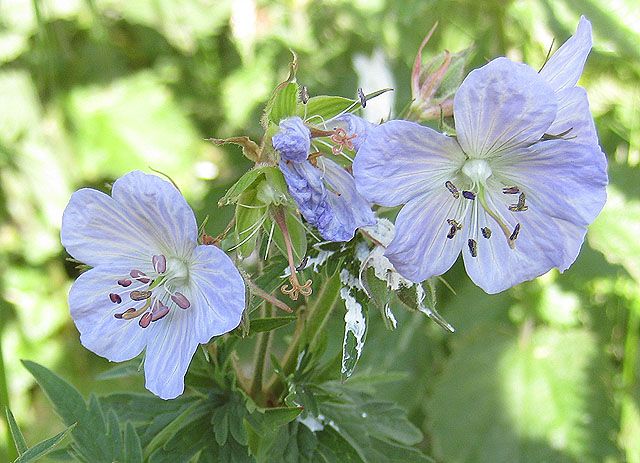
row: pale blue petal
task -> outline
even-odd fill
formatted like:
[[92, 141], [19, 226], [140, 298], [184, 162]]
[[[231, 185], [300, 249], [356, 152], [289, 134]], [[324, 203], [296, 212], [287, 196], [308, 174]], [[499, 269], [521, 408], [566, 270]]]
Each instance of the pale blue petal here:
[[519, 146], [531, 144], [539, 140], [548, 129], [555, 118], [557, 110], [556, 98], [550, 86], [529, 66], [511, 61], [506, 58], [497, 58], [486, 65], [471, 72], [462, 83], [454, 98], [454, 117], [458, 140], [465, 153], [471, 157], [486, 157]]
[[547, 131], [548, 134], [555, 135], [566, 133], [562, 138], [574, 142], [586, 144], [598, 144], [598, 138], [592, 114], [591, 114], [586, 91], [580, 87], [570, 87], [557, 92], [558, 102], [558, 112], [555, 120]]
[[552, 89], [556, 92], [576, 85], [581, 75], [587, 58], [592, 46], [592, 31], [591, 24], [583, 15], [580, 20], [575, 34], [564, 43], [549, 59], [540, 72], [540, 75], [550, 84]]
[[131, 301], [123, 300], [122, 304], [115, 304], [108, 298], [111, 291], [116, 293], [124, 288], [117, 286], [117, 280], [127, 275], [131, 269], [125, 266], [107, 268], [103, 267], [96, 267], [80, 275], [71, 288], [69, 295], [69, 302], [70, 312], [75, 324], [79, 331], [82, 345], [93, 352], [112, 361], [118, 362], [128, 360], [137, 356], [143, 349], [147, 341], [148, 331], [140, 328], [137, 320], [124, 320], [115, 318], [114, 314], [123, 312], [131, 306]]
[[370, 130], [377, 126], [362, 118], [350, 113], [346, 113], [333, 119], [328, 125], [343, 125], [348, 135], [356, 135], [356, 137], [352, 140], [355, 150], [358, 151], [365, 140]]
[[282, 159], [286, 161], [291, 161], [299, 163], [305, 161], [309, 155], [311, 137], [310, 130], [304, 125], [304, 121], [298, 116], [282, 120], [279, 125], [280, 131], [272, 137], [272, 143], [274, 148], [279, 151]]
[[[568, 223], [563, 223], [546, 215], [541, 211], [530, 207], [528, 211], [515, 213], [521, 228], [513, 250], [507, 243], [507, 239], [493, 220], [480, 208], [478, 220], [478, 228], [489, 227], [493, 232], [488, 240], [477, 231], [471, 235], [477, 242], [477, 256], [473, 258], [467, 246], [463, 247], [463, 255], [466, 271], [474, 283], [490, 294], [498, 293], [518, 284], [535, 278], [555, 267], [564, 268], [567, 261], [573, 262], [578, 254], [587, 228]], [[495, 197], [487, 202], [495, 208], [504, 206], [504, 199]]]
[[194, 330], [196, 334], [195, 340], [200, 343], [207, 343], [211, 338], [228, 332], [234, 329], [239, 325], [245, 306], [245, 285], [242, 277], [230, 258], [221, 250], [215, 246], [207, 246], [201, 245], [195, 248], [194, 259], [190, 272], [192, 285], [190, 292], [194, 300], [192, 305]]
[[319, 230], [325, 239], [333, 241], [348, 241], [353, 237], [357, 228], [375, 224], [375, 218], [370, 205], [357, 191], [354, 178], [342, 167], [330, 159], [323, 158], [319, 160], [318, 167], [323, 173], [323, 178], [328, 187], [327, 199], [331, 207], [333, 217], [331, 223]]
[[582, 226], [590, 224], [600, 212], [606, 200], [606, 186], [608, 182], [606, 157], [597, 145], [586, 145], [563, 140], [551, 140], [538, 143], [528, 148], [522, 148], [501, 158], [502, 165], [494, 164], [494, 174], [505, 179], [505, 183], [516, 185], [525, 193], [530, 210], [536, 209], [551, 217], [558, 218]]
[[451, 225], [447, 223], [447, 219], [460, 219], [466, 200], [461, 198], [455, 199], [446, 189], [444, 192], [415, 198], [403, 207], [397, 217], [395, 225], [395, 236], [385, 253], [396, 269], [402, 276], [414, 282], [419, 282], [436, 275], [441, 275], [452, 266], [466, 241], [464, 238], [465, 234], [461, 229], [452, 239], [447, 238]]
[[353, 164], [353, 169], [357, 190], [369, 201], [386, 206], [394, 206], [405, 203], [418, 196], [435, 191], [446, 191], [445, 182], [454, 178], [456, 172], [464, 163], [465, 157], [456, 140], [413, 122], [394, 120], [382, 124], [369, 131], [365, 142], [360, 148]]
[[169, 182], [157, 176], [144, 173], [140, 171], [132, 171], [114, 182], [112, 190], [112, 196], [118, 203], [127, 216], [135, 219], [144, 224], [145, 228], [145, 235], [141, 238], [155, 242], [167, 254], [185, 257], [190, 255], [198, 239], [198, 226], [193, 211], [177, 188]]
[[170, 183], [155, 176], [136, 171], [127, 174], [114, 183], [111, 197], [94, 189], [81, 189], [73, 194], [63, 214], [61, 237], [62, 244], [71, 256], [91, 266], [96, 266], [126, 260], [130, 262], [132, 267], [138, 262], [147, 262], [151, 256], [158, 253], [182, 256], [188, 255], [196, 244], [197, 236], [197, 227], [194, 214], [178, 190]]

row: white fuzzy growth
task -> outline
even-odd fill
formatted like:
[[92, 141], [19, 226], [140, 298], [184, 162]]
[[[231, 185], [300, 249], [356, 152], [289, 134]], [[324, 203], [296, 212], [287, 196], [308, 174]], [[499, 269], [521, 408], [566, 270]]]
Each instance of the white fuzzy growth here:
[[375, 224], [367, 227], [363, 227], [363, 229], [371, 238], [375, 240], [383, 246], [388, 247], [395, 235], [395, 228], [393, 223], [387, 219], [383, 218], [377, 218]]
[[350, 273], [347, 269], [342, 269], [340, 273], [340, 280], [342, 284], [349, 288], [354, 288], [359, 290], [364, 291], [364, 290], [358, 278]]
[[344, 317], [345, 323], [345, 332], [343, 342], [343, 355], [341, 372], [345, 375], [348, 371], [346, 365], [346, 361], [350, 359], [346, 351], [347, 341], [349, 333], [352, 333], [356, 341], [356, 361], [360, 358], [364, 344], [364, 337], [366, 329], [366, 322], [362, 310], [362, 305], [351, 295], [349, 287], [342, 287], [340, 291], [340, 297], [344, 300], [347, 311]]

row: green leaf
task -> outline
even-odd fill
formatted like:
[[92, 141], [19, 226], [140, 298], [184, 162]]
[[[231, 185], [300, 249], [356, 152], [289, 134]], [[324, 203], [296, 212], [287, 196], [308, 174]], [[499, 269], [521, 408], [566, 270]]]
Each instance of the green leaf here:
[[505, 328], [487, 326], [458, 339], [453, 352], [436, 384], [427, 408], [436, 456], [443, 461], [475, 462], [552, 461], [608, 461], [618, 453], [608, 433], [616, 427], [610, 415], [612, 404], [602, 379], [608, 376], [603, 351], [593, 334], [585, 330], [524, 329], [518, 336]]
[[22, 433], [11, 411], [8, 407], [5, 407], [5, 411], [7, 420], [14, 443], [19, 455], [25, 452], [28, 448], [26, 442]]
[[223, 139], [211, 138], [206, 139], [217, 145], [234, 144], [242, 147], [242, 151], [244, 156], [250, 160], [257, 163], [260, 159], [260, 146], [253, 141], [247, 136], [240, 136], [236, 137], [232, 137]]
[[52, 437], [41, 442], [30, 448], [24, 452], [16, 459], [14, 463], [27, 463], [36, 461], [50, 452], [72, 431], [76, 424], [73, 424], [65, 429], [65, 430]]
[[143, 463], [143, 451], [139, 437], [134, 427], [131, 422], [127, 422], [126, 424], [124, 436], [124, 461], [127, 463]]
[[305, 320], [304, 329], [305, 342], [301, 345], [309, 344], [309, 350], [312, 352], [318, 348], [320, 336], [323, 332], [338, 299], [341, 286], [339, 271], [337, 271], [327, 279], [322, 281], [322, 285], [318, 288], [319, 284], [315, 286], [315, 291], [309, 311], [312, 314]]
[[141, 361], [138, 359], [134, 359], [134, 360], [122, 363], [115, 366], [97, 375], [95, 379], [102, 380], [109, 380], [122, 378], [126, 377], [137, 376], [142, 376], [140, 371]]
[[299, 87], [296, 82], [289, 82], [281, 88], [275, 96], [271, 109], [269, 113], [269, 118], [273, 123], [278, 124], [283, 119], [295, 115], [298, 101]]
[[298, 318], [295, 316], [278, 316], [280, 317], [259, 318], [251, 320], [249, 335], [261, 332], [271, 331], [289, 324]]
[[220, 207], [231, 204], [234, 204], [238, 202], [242, 194], [262, 177], [267, 172], [271, 170], [278, 170], [274, 167], [270, 167], [261, 167], [252, 169], [243, 174], [237, 182], [229, 188], [223, 197], [219, 200], [218, 205]]

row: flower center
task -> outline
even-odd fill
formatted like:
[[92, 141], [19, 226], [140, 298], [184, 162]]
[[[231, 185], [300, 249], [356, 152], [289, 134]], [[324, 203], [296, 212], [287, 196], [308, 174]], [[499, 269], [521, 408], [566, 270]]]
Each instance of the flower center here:
[[485, 184], [486, 180], [492, 175], [492, 171], [489, 165], [486, 160], [482, 159], [470, 159], [465, 162], [462, 169], [463, 174], [467, 176], [475, 185], [481, 185]]
[[153, 270], [147, 274], [137, 269], [133, 269], [123, 278], [117, 280], [118, 289], [109, 293], [109, 298], [112, 303], [120, 305], [124, 302], [131, 306], [123, 312], [113, 314], [116, 319], [130, 320], [139, 317], [138, 325], [144, 329], [152, 323], [163, 318], [173, 309], [177, 306], [181, 309], [188, 309], [191, 304], [187, 297], [177, 290], [188, 285], [189, 275], [189, 269], [186, 262], [173, 257], [169, 262], [164, 255], [154, 255], [151, 260]]

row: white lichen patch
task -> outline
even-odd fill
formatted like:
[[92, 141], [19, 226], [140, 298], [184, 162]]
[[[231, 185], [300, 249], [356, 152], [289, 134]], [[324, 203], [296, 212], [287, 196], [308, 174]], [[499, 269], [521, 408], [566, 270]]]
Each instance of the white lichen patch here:
[[323, 422], [324, 420], [324, 416], [320, 415], [316, 417], [310, 414], [306, 414], [308, 415], [304, 418], [298, 417], [296, 420], [306, 426], [309, 430], [315, 433], [316, 432], [324, 430], [324, 426]]
[[397, 322], [389, 304], [388, 303], [385, 307], [385, 311], [384, 312], [385, 316], [390, 323], [394, 330], [397, 326]]
[[[345, 329], [343, 343], [343, 353], [342, 358], [341, 373], [348, 377], [352, 373], [356, 363], [361, 356], [364, 344], [366, 328], [366, 321], [363, 313], [362, 306], [351, 293], [351, 287], [346, 286], [341, 288], [340, 292], [340, 296], [345, 303], [346, 311], [344, 318], [345, 324]], [[351, 336], [355, 342], [353, 350], [349, 348], [349, 340]]]

